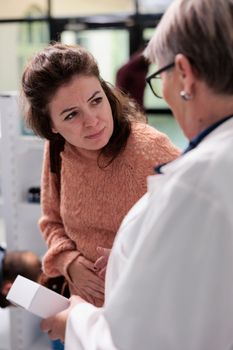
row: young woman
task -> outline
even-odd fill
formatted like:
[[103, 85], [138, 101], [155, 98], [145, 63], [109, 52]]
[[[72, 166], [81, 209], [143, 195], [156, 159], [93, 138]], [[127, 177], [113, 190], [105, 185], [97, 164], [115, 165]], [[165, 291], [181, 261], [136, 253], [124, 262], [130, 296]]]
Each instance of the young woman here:
[[57, 43], [49, 46], [37, 54], [27, 66], [22, 77], [22, 94], [27, 108], [25, 113], [27, 124], [40, 136], [46, 138], [42, 179], [42, 208], [43, 214], [40, 221], [40, 228], [49, 248], [43, 259], [43, 268], [46, 274], [52, 277], [63, 274], [69, 283], [71, 293], [81, 295], [84, 299], [97, 306], [102, 305], [104, 298], [104, 281], [99, 275], [94, 264], [98, 257], [97, 247], [111, 248], [117, 231], [122, 220], [130, 208], [146, 191], [147, 176], [154, 173], [154, 167], [176, 158], [179, 152], [166, 136], [146, 124], [145, 117], [135, 103], [115, 88], [106, 83], [101, 77], [94, 57], [85, 48], [62, 45]]

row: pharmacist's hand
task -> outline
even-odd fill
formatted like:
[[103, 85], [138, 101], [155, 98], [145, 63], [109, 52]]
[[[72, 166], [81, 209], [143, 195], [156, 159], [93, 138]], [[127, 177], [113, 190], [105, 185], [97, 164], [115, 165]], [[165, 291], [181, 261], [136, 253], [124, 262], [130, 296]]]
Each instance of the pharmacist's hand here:
[[64, 342], [66, 325], [68, 317], [72, 309], [77, 305], [81, 303], [86, 302], [83, 299], [78, 296], [72, 296], [70, 299], [70, 305], [68, 308], [54, 316], [48, 318], [41, 321], [40, 326], [41, 330], [44, 332], [48, 333], [49, 338], [53, 340], [59, 339], [63, 342]]
[[104, 282], [96, 273], [94, 268], [94, 264], [86, 259], [82, 256], [80, 256], [76, 259], [69, 265], [68, 272], [72, 282], [76, 290], [75, 290], [74, 294], [80, 295], [87, 301], [98, 306], [101, 306], [104, 300]]
[[108, 260], [110, 255], [111, 249], [101, 247], [97, 247], [97, 251], [100, 255], [100, 256], [96, 261], [94, 265], [94, 267], [98, 272], [97, 271], [98, 276], [104, 280], [105, 280], [106, 271]]

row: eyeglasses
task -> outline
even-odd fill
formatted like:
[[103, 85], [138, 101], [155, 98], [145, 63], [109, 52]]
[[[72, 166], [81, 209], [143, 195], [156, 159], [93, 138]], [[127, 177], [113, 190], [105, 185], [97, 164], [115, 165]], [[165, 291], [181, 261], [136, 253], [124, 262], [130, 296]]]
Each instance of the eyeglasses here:
[[165, 71], [175, 66], [175, 63], [173, 62], [161, 68], [157, 71], [148, 77], [147, 76], [146, 81], [149, 85], [154, 95], [159, 98], [163, 98], [162, 89], [162, 85], [161, 78], [160, 74]]

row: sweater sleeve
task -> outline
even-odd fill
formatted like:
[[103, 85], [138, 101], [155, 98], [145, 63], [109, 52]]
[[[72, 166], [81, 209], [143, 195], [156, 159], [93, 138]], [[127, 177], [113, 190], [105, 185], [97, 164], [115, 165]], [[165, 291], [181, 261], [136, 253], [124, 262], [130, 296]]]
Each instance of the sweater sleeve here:
[[46, 274], [52, 277], [63, 274], [67, 280], [70, 281], [67, 271], [69, 265], [79, 254], [74, 243], [66, 234], [60, 214], [60, 190], [58, 180], [56, 174], [51, 173], [50, 166], [49, 144], [48, 141], [45, 145], [41, 184], [41, 195], [42, 217], [40, 218], [39, 225], [43, 236], [47, 244], [48, 249], [43, 259], [43, 269]]

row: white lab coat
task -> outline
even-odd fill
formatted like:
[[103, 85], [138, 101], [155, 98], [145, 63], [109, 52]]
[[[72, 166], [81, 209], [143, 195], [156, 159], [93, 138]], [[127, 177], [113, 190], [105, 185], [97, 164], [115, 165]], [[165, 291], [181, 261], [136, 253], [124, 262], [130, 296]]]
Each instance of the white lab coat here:
[[65, 350], [72, 350], [233, 350], [233, 119], [230, 119], [212, 132], [193, 150], [163, 168], [164, 174], [148, 178], [148, 192], [130, 211], [122, 223], [113, 247], [109, 262], [106, 279], [106, 303], [102, 310], [86, 304], [76, 306], [69, 317], [66, 333]]

